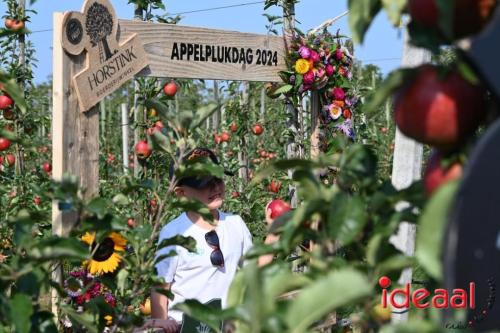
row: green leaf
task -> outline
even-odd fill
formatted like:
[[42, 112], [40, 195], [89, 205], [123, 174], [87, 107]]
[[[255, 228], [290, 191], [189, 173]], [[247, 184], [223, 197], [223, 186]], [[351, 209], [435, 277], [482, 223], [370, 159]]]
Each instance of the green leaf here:
[[377, 15], [381, 8], [381, 0], [348, 0], [349, 12], [349, 27], [352, 32], [353, 36], [353, 41], [358, 44], [363, 42], [364, 38], [366, 32], [370, 26], [375, 16]]
[[194, 252], [196, 249], [196, 240], [190, 236], [188, 237], [178, 235], [173, 237], [162, 240], [160, 244], [158, 246], [158, 250], [159, 250], [165, 247], [170, 246], [176, 245], [181, 246], [187, 249], [191, 252]]
[[117, 288], [120, 294], [123, 295], [127, 287], [127, 279], [129, 275], [129, 271], [126, 269], [121, 269], [117, 275]]
[[399, 272], [405, 268], [410, 267], [414, 264], [415, 261], [413, 257], [404, 256], [404, 255], [399, 254], [391, 257], [382, 262], [378, 267], [378, 275], [386, 275], [390, 273], [395, 271]]
[[70, 238], [63, 238], [56, 236], [52, 236], [40, 241], [28, 251], [29, 256], [34, 259], [44, 261], [59, 259], [76, 260], [86, 260], [89, 254], [87, 249], [81, 242], [76, 239]]
[[93, 333], [99, 333], [98, 329], [94, 320], [94, 316], [90, 313], [88, 312], [78, 313], [73, 309], [70, 307], [66, 305], [61, 305], [60, 308], [61, 312], [67, 315], [72, 321], [77, 323], [85, 327], [88, 332]]
[[315, 321], [319, 320], [337, 308], [349, 305], [371, 295], [372, 291], [370, 284], [366, 277], [359, 272], [351, 268], [346, 268], [330, 272], [327, 276], [318, 279], [308, 287], [302, 289], [299, 296], [291, 303], [288, 312], [284, 316], [291, 333], [301, 333], [307, 330]]
[[274, 90], [273, 95], [276, 95], [285, 94], [293, 89], [293, 86], [289, 84], [287, 84], [282, 86], [275, 91]]
[[17, 293], [12, 298], [10, 302], [10, 319], [15, 328], [15, 332], [24, 333], [29, 333], [31, 326], [31, 322], [30, 318], [33, 313], [32, 300], [28, 295], [24, 294]]
[[358, 196], [351, 197], [343, 192], [339, 192], [334, 198], [331, 204], [331, 212], [329, 215], [328, 226], [332, 238], [339, 241], [344, 246], [354, 241], [363, 229], [368, 220], [368, 216], [366, 212], [366, 206], [364, 200]]
[[317, 179], [311, 170], [298, 170], [293, 173], [292, 179], [295, 181], [300, 183], [300, 188], [301, 194], [306, 200], [311, 199], [319, 195], [320, 191], [320, 185]]
[[100, 197], [95, 197], [86, 206], [87, 210], [95, 214], [100, 219], [104, 218], [104, 217], [107, 213], [107, 204], [106, 200]]
[[355, 144], [348, 148], [342, 155], [340, 163], [340, 169], [337, 180], [339, 185], [340, 186], [345, 189], [349, 189], [354, 185], [363, 188], [371, 186], [377, 179], [373, 176], [376, 174], [377, 164], [377, 158], [374, 152], [365, 145]]
[[449, 216], [450, 209], [454, 201], [456, 193], [458, 189], [459, 182], [450, 182], [439, 188], [435, 194], [430, 199], [418, 221], [419, 226], [416, 239], [416, 257], [423, 268], [434, 278], [440, 280], [442, 276], [441, 258], [443, 237]]
[[407, 4], [407, 0], [382, 0], [382, 3], [384, 8], [388, 15], [389, 19], [394, 26], [398, 26], [401, 22], [401, 18], [402, 14], [405, 9]]
[[218, 105], [214, 103], [211, 103], [207, 105], [202, 107], [195, 112], [194, 118], [191, 124], [190, 123], [190, 128], [194, 129], [197, 128], [206, 121], [206, 119], [220, 109], [220, 105]]
[[116, 195], [115, 195], [112, 200], [113, 203], [119, 205], [124, 206], [129, 204], [129, 200], [128, 197], [121, 193]]
[[391, 97], [394, 92], [405, 83], [409, 81], [416, 72], [416, 69], [410, 68], [411, 69], [406, 68], [404, 69], [399, 69], [390, 73], [386, 80], [381, 84], [376, 93], [372, 94], [366, 105], [363, 109], [364, 112], [368, 114], [369, 118], [375, 116], [379, 108], [385, 103], [387, 99]]
[[152, 137], [151, 135], [151, 140], [153, 144], [153, 150], [155, 150], [159, 148], [165, 152], [172, 154], [173, 154], [173, 151], [171, 143], [169, 138], [159, 131], [154, 131]]

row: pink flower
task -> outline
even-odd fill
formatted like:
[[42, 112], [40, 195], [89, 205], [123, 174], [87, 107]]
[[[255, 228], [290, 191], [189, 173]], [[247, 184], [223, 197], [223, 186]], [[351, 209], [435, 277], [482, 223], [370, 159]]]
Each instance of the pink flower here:
[[301, 46], [298, 51], [298, 52], [303, 59], [309, 59], [311, 55], [311, 50], [305, 46]]
[[332, 93], [335, 100], [344, 100], [345, 98], [345, 93], [343, 89], [339, 87], [335, 87], [334, 89], [333, 87]]
[[306, 85], [312, 85], [314, 81], [315, 75], [314, 77], [314, 73], [311, 69], [310, 71], [305, 74], [304, 73], [303, 79], [303, 83]]
[[341, 61], [343, 59], [344, 55], [343, 51], [339, 48], [340, 49], [336, 49], [335, 54], [335, 59], [339, 61]]
[[316, 51], [312, 50], [310, 53], [310, 59], [315, 63], [319, 62], [320, 61], [320, 57], [318, 53]]
[[332, 76], [335, 72], [335, 68], [331, 64], [327, 64], [325, 69], [327, 76]]

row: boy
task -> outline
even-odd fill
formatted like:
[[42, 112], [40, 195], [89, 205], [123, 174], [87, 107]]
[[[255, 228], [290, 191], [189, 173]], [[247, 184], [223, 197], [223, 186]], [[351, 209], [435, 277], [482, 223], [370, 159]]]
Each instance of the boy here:
[[[178, 255], [165, 258], [155, 265], [159, 276], [164, 278], [166, 284], [161, 287], [171, 291], [174, 295], [173, 302], [161, 293], [153, 292], [151, 297], [152, 303], [152, 319], [146, 325], [150, 327], [161, 327], [167, 333], [174, 333], [179, 331], [183, 316], [182, 312], [170, 309], [176, 304], [181, 303], [188, 299], [195, 299], [203, 303], [218, 303], [224, 308], [229, 287], [242, 257], [252, 247], [252, 237], [244, 222], [239, 215], [228, 214], [218, 210], [223, 204], [225, 192], [225, 185], [222, 179], [212, 176], [188, 177], [179, 179], [174, 190], [176, 196], [201, 201], [210, 211], [214, 220], [214, 225], [205, 220], [198, 213], [190, 211], [183, 213], [163, 227], [160, 232], [159, 241], [179, 235], [193, 237], [196, 241], [196, 252], [192, 253], [180, 246], [169, 246], [158, 251], [157, 257], [175, 250]], [[195, 159], [210, 160], [215, 164], [219, 164], [217, 158], [213, 152], [205, 148], [197, 148], [187, 154], [183, 161], [190, 161]], [[171, 177], [173, 172], [171, 167]]]

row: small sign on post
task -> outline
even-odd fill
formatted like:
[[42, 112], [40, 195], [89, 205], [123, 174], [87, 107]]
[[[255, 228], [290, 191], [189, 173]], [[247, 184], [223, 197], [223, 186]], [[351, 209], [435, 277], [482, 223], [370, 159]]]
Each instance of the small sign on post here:
[[87, 50], [87, 67], [72, 78], [78, 97], [81, 111], [87, 111], [105, 97], [113, 92], [148, 65], [147, 56], [142, 45], [136, 35], [132, 35], [121, 44], [117, 43], [118, 21], [115, 12], [108, 0], [86, 0], [82, 12], [72, 12], [66, 13], [63, 20], [62, 41], [63, 49], [70, 54], [78, 55]]

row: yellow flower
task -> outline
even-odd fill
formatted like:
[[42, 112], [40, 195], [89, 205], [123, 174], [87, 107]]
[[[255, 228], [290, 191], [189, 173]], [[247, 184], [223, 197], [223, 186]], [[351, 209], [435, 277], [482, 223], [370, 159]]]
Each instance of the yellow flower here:
[[81, 238], [82, 241], [91, 246], [92, 250], [92, 258], [89, 260], [84, 262], [83, 264], [89, 271], [93, 275], [98, 275], [104, 273], [110, 273], [115, 271], [121, 261], [121, 256], [115, 251], [125, 251], [126, 239], [116, 232], [112, 232], [100, 243], [96, 245], [95, 238], [95, 233], [86, 232]]
[[112, 324], [112, 319], [114, 318], [110, 315], [105, 315], [107, 316], [104, 316], [105, 321], [106, 319], [106, 325], [108, 326]]
[[295, 68], [296, 72], [300, 74], [304, 74], [308, 72], [310, 69], [310, 62], [304, 59], [298, 59], [295, 64]]

